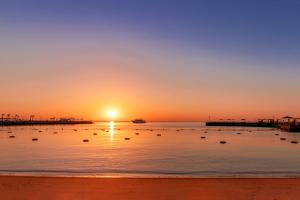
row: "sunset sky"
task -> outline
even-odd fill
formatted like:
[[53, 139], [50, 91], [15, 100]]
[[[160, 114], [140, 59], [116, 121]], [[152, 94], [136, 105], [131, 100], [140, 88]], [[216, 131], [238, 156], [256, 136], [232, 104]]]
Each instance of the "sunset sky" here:
[[106, 1], [94, 0], [0, 0], [0, 112], [27, 116], [31, 114], [45, 118], [70, 116], [96, 120], [108, 120], [107, 112], [113, 110], [117, 111], [116, 120], [129, 120], [140, 117], [150, 121], [194, 121], [207, 120], [210, 115], [212, 119], [227, 118], [244, 118], [249, 119], [279, 117], [290, 115], [300, 118], [300, 1], [293, 0], [287, 1], [246, 1], [200, 0], [196, 1], [136, 0], [112, 0]]

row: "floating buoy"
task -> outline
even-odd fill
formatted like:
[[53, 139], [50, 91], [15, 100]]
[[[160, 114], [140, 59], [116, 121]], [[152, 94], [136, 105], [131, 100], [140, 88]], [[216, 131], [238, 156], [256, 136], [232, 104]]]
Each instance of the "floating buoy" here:
[[237, 132], [239, 133], [235, 133], [239, 135], [242, 133]]
[[38, 138], [32, 138], [32, 141], [38, 141]]
[[279, 134], [274, 134], [277, 136], [279, 136]]
[[203, 139], [207, 138], [204, 136], [199, 137], [202, 139]]
[[280, 140], [286, 140], [286, 138], [280, 138]]
[[207, 133], [207, 131], [204, 131], [204, 133]]
[[38, 132], [42, 132], [40, 129]]
[[135, 132], [135, 135], [139, 135], [138, 131], [136, 134]]
[[130, 138], [126, 137], [127, 138], [123, 138], [126, 140], [130, 140]]
[[97, 135], [97, 133], [93, 133], [93, 135]]
[[77, 131], [77, 129], [74, 129], [74, 131]]
[[13, 133], [10, 131], [8, 131], [8, 133]]
[[14, 137], [16, 136], [13, 135], [9, 136], [9, 138], [16, 138]]
[[299, 142], [297, 141], [291, 141], [292, 144], [297, 144]]
[[53, 134], [57, 134], [59, 132], [53, 132]]
[[220, 141], [220, 144], [226, 144], [226, 141]]
[[89, 140], [88, 139], [84, 139], [83, 142], [89, 142]]
[[157, 136], [161, 136], [161, 134], [157, 134]]

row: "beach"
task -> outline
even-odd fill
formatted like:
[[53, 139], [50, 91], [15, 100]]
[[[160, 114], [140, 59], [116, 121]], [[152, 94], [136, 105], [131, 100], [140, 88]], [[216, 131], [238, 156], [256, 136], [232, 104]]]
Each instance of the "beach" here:
[[27, 176], [16, 176], [2, 175], [0, 178], [0, 198], [6, 200], [17, 199], [15, 200], [40, 199], [46, 200], [49, 199], [70, 199], [74, 200], [89, 199], [108, 199], [112, 200], [127, 199], [133, 200], [142, 199], [193, 199], [216, 200], [287, 200], [285, 199], [294, 200], [299, 199], [300, 193], [300, 178], [106, 178], [84, 177], [49, 177]]

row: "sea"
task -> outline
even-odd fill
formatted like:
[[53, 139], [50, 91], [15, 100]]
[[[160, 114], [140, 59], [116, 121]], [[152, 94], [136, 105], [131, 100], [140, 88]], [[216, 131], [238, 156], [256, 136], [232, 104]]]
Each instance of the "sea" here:
[[130, 122], [98, 122], [93, 124], [77, 125], [56, 125], [0, 127], [0, 174], [40, 176], [71, 176], [94, 177], [213, 177], [300, 177], [300, 144], [290, 142], [292, 141], [300, 141], [300, 133], [285, 132], [274, 128], [238, 127], [206, 127], [204, 122], [151, 122], [143, 124], [134, 124]]

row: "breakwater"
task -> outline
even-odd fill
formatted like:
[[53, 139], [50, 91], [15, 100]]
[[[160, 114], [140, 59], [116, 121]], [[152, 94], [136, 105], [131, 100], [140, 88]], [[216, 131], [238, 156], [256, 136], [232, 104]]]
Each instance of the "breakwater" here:
[[249, 127], [271, 127], [276, 128], [276, 123], [272, 123], [258, 122], [206, 122], [206, 126], [232, 126]]
[[93, 122], [94, 121], [82, 120], [73, 120], [75, 121], [69, 120], [65, 120], [67, 121], [61, 120], [25, 120], [21, 120], [17, 121], [0, 121], [0, 126], [18, 126], [35, 125], [66, 125], [83, 124], [92, 124]]
[[273, 121], [275, 122], [206, 122], [206, 126], [228, 126], [247, 127], [262, 127], [277, 128], [285, 131], [292, 132], [300, 132], [300, 124], [295, 122], [296, 121], [290, 122], [284, 122], [284, 123]]

